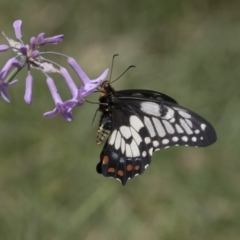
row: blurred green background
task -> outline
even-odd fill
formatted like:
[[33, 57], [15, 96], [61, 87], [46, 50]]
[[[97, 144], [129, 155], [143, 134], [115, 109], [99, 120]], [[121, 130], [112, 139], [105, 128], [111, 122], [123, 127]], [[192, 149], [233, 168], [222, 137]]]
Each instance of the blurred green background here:
[[[93, 125], [91, 124], [97, 105], [87, 103], [80, 108], [74, 109], [74, 121], [69, 123], [59, 117], [44, 119], [41, 114], [52, 109], [54, 105], [45, 82], [45, 77], [34, 71], [34, 100], [31, 106], [26, 105], [23, 100], [26, 68], [16, 77], [21, 81], [10, 89], [11, 104], [0, 100], [0, 240], [93, 240], [123, 240], [176, 240], [193, 240], [208, 239], [215, 240], [240, 240], [240, 78], [240, 1], [206, 0], [197, 1], [183, 0], [88, 1], [24, 0], [19, 1], [1, 0], [0, 7], [0, 29], [9, 37], [14, 37], [12, 22], [17, 19], [23, 19], [23, 32], [25, 43], [34, 35], [44, 31], [47, 37], [62, 33], [66, 36], [62, 44], [43, 49], [62, 52], [75, 58], [90, 77], [97, 78], [104, 69], [109, 68], [113, 54], [121, 54], [115, 61], [113, 78], [118, 77], [129, 65], [134, 64], [138, 68], [132, 69], [113, 85], [116, 90], [133, 88], [152, 89], [170, 95], [182, 105], [193, 110], [211, 122], [217, 131], [218, 139], [217, 143], [207, 148], [172, 148], [154, 153], [152, 164], [142, 176], [134, 178], [124, 187], [116, 181], [97, 174], [95, 170], [102, 147], [95, 144], [99, 113]], [[63, 79], [54, 77], [63, 96], [70, 97]], [[11, 51], [1, 54], [0, 62], [1, 66], [13, 55]], [[87, 100], [98, 101], [98, 94], [95, 94]], [[55, 57], [56, 61], [66, 65], [64, 61]], [[0, 36], [1, 44], [6, 42], [3, 36]]]

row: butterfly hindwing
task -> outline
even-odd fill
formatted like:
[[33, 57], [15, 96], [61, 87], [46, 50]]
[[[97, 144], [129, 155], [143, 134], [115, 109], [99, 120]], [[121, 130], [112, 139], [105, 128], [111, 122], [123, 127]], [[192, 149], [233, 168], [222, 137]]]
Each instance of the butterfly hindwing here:
[[[135, 176], [142, 174], [149, 164], [150, 164], [152, 155], [153, 149], [152, 143], [143, 141], [142, 136], [149, 136], [147, 129], [143, 126], [140, 119], [134, 115], [131, 115], [131, 112], [124, 110], [126, 111], [115, 110], [112, 117], [113, 121], [112, 123], [113, 125], [112, 132], [107, 141], [104, 147], [100, 156], [100, 162], [98, 166], [97, 165], [98, 172], [103, 174], [104, 176], [111, 177], [118, 179], [125, 185], [127, 181]], [[119, 126], [119, 121], [121, 123]]]

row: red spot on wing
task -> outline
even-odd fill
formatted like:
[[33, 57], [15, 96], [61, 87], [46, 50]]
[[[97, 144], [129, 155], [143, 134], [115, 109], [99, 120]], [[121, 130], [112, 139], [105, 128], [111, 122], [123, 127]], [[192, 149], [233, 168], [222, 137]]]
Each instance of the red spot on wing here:
[[128, 172], [129, 171], [132, 171], [133, 167], [132, 164], [128, 164], [126, 168]]
[[110, 173], [114, 173], [115, 171], [115, 169], [113, 168], [108, 168], [108, 172]]
[[107, 165], [109, 161], [109, 157], [108, 156], [104, 156], [103, 159], [102, 163], [105, 165], [106, 163]]
[[118, 172], [117, 172], [120, 177], [121, 175], [121, 178], [124, 174], [122, 170], [118, 170]]
[[139, 167], [141, 166], [137, 165], [133, 168], [137, 171], [141, 168]]

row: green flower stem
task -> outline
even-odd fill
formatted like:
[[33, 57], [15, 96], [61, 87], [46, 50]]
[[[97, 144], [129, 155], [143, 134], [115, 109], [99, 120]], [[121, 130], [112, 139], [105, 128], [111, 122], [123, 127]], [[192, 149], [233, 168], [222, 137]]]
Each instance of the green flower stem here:
[[12, 81], [14, 77], [18, 74], [18, 71], [19, 73], [22, 68], [15, 68], [6, 78], [4, 81], [6, 83], [8, 83]]

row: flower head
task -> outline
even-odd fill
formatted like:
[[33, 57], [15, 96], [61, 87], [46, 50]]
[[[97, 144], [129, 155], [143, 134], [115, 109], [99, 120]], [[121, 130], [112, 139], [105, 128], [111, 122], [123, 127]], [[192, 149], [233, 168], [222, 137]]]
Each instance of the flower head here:
[[[63, 39], [64, 35], [60, 34], [52, 37], [46, 37], [44, 32], [30, 38], [29, 44], [25, 44], [23, 40], [22, 29], [22, 20], [16, 20], [13, 24], [16, 40], [10, 39], [3, 33], [9, 45], [0, 44], [0, 53], [11, 49], [15, 52], [15, 57], [8, 60], [0, 72], [0, 93], [4, 100], [10, 102], [10, 98], [7, 91], [7, 88], [17, 82], [17, 80], [12, 81], [13, 78], [22, 68], [27, 67], [28, 73], [25, 82], [25, 90], [24, 99], [27, 104], [31, 104], [33, 96], [32, 91], [34, 79], [31, 73], [31, 69], [34, 68], [43, 73], [47, 84], [55, 104], [55, 108], [51, 111], [44, 113], [45, 118], [55, 116], [58, 112], [65, 120], [70, 121], [73, 119], [72, 114], [72, 110], [74, 106], [80, 106], [84, 104], [85, 98], [94, 92], [101, 84], [105, 79], [108, 73], [108, 68], [97, 79], [91, 80], [78, 64], [73, 58], [63, 54], [55, 52], [44, 51], [40, 51], [40, 47], [47, 45], [54, 45], [60, 43]], [[60, 74], [65, 81], [68, 88], [71, 93], [71, 98], [63, 102], [58, 92], [53, 79], [48, 75], [49, 73]], [[81, 81], [80, 84], [76, 85], [66, 68], [55, 62], [43, 56], [47, 54], [54, 54], [66, 58], [69, 64], [73, 69]]]
[[[26, 85], [24, 99], [29, 105], [32, 101], [32, 89], [33, 77], [30, 72], [30, 68], [35, 68], [39, 70], [45, 74], [48, 73], [59, 73], [59, 69], [52, 64], [49, 60], [42, 57], [39, 48], [44, 45], [49, 44], [56, 44], [60, 43], [63, 39], [63, 35], [58, 35], [53, 37], [45, 38], [45, 33], [41, 33], [36, 37], [31, 37], [30, 44], [24, 44], [22, 37], [22, 20], [16, 20], [13, 24], [15, 34], [17, 41], [9, 38], [3, 33], [9, 45], [0, 45], [0, 52], [6, 51], [11, 48], [16, 54], [15, 58], [9, 59], [2, 70], [2, 76], [1, 74], [2, 81], [2, 85], [4, 82], [4, 86], [12, 85], [12, 83], [6, 83], [13, 79], [8, 79], [4, 81], [4, 79], [8, 71], [13, 67], [19, 68], [15, 72], [19, 71], [26, 66], [28, 69], [28, 74], [26, 78]], [[6, 100], [9, 100], [9, 97], [5, 97]]]
[[43, 117], [52, 117], [56, 115], [58, 113], [60, 113], [64, 119], [65, 118], [68, 121], [72, 121], [73, 117], [72, 116], [72, 108], [78, 103], [77, 100], [69, 100], [65, 102], [63, 102], [58, 92], [54, 82], [52, 78], [48, 77], [46, 81], [55, 103], [55, 108], [51, 111], [44, 113]]
[[31, 37], [30, 42], [30, 44], [25, 44], [22, 40], [22, 34], [21, 30], [22, 26], [22, 21], [20, 20], [16, 20], [13, 24], [17, 41], [14, 40], [9, 38], [4, 34], [5, 37], [9, 44], [9, 48], [7, 45], [0, 45], [0, 51], [5, 51], [11, 48], [15, 51], [19, 60], [23, 65], [23, 66], [27, 66], [30, 68], [36, 68], [41, 71], [46, 72], [58, 72], [58, 69], [54, 67], [52, 63], [46, 59], [41, 56], [41, 53], [38, 49], [42, 46], [48, 44], [56, 44], [60, 43], [63, 39], [64, 35], [59, 35], [47, 38], [44, 37], [46, 33], [41, 33], [36, 37]]

